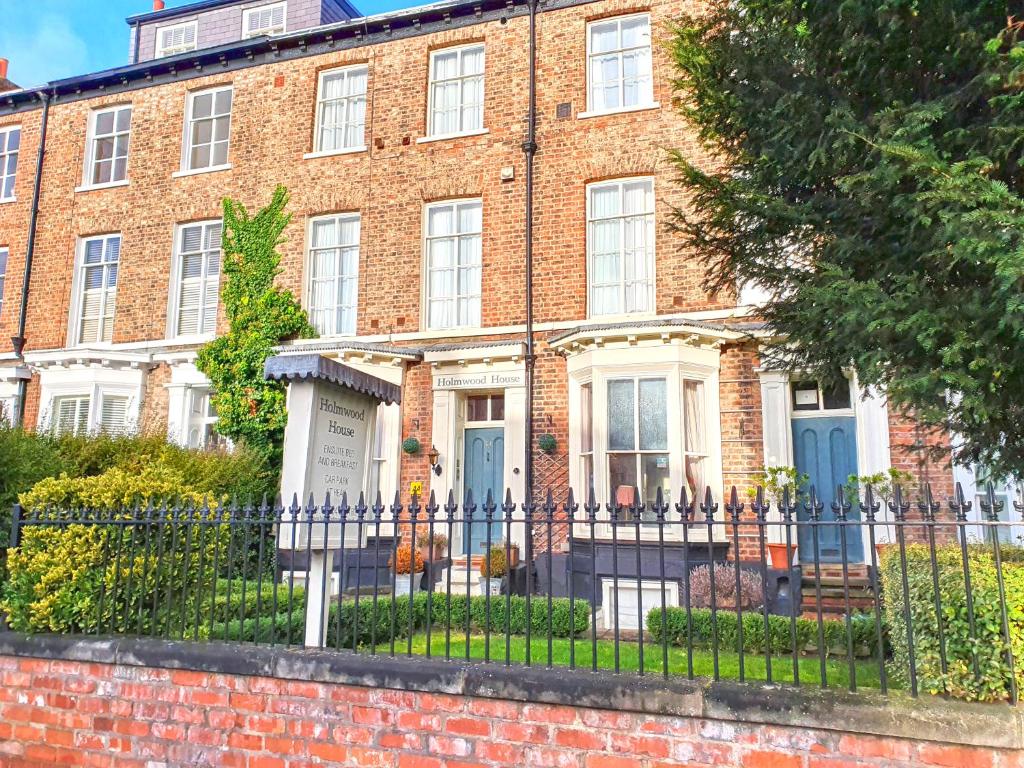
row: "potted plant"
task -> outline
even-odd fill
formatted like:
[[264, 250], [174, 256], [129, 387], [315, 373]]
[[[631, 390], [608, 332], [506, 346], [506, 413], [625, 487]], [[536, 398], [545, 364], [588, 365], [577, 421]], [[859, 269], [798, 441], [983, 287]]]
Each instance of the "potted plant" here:
[[502, 579], [508, 573], [508, 565], [504, 546], [495, 546], [482, 558], [479, 569], [480, 573], [479, 583], [481, 595], [500, 595]]
[[431, 535], [427, 533], [421, 534], [418, 538], [419, 551], [422, 558], [428, 562], [438, 561], [444, 559], [449, 541], [447, 536], [440, 532], [435, 532]]
[[409, 595], [412, 590], [412, 583], [415, 579], [411, 574], [421, 574], [424, 569], [424, 560], [420, 550], [404, 539], [399, 544], [389, 563], [391, 569], [394, 576], [394, 594], [398, 596]]
[[555, 437], [548, 433], [538, 436], [538, 448], [543, 452], [547, 454], [553, 454], [557, 446], [557, 442]]
[[[807, 475], [799, 472], [794, 466], [774, 466], [762, 468], [755, 477], [755, 485], [763, 488], [766, 500], [779, 509], [786, 491], [788, 490], [790, 503], [799, 503], [800, 489], [806, 485], [809, 479]], [[797, 547], [795, 541], [789, 544], [783, 543], [767, 543], [772, 568], [778, 570], [788, 570], [793, 564]], [[756, 488], [750, 488], [747, 495], [752, 499], [756, 497]]]

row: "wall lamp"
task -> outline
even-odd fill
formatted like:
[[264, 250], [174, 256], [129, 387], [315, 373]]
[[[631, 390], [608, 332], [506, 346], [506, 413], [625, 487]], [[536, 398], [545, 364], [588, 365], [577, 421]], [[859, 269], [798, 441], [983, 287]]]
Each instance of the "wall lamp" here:
[[428, 458], [432, 471], [435, 475], [440, 476], [442, 472], [442, 469], [439, 463], [440, 454], [438, 450], [432, 445], [431, 449], [428, 454]]

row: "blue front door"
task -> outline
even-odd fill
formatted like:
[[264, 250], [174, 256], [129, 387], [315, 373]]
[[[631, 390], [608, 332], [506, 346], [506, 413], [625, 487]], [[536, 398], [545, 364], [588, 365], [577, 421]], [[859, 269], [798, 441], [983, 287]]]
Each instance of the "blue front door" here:
[[464, 528], [463, 554], [482, 554], [487, 548], [488, 540], [493, 547], [502, 540], [502, 527], [500, 523], [492, 524], [489, 536], [483, 507], [489, 491], [493, 494], [494, 501], [498, 505], [494, 514], [494, 521], [500, 521], [502, 517], [500, 505], [503, 500], [504, 431], [502, 427], [470, 428], [465, 430], [465, 490], [471, 491], [476, 508], [471, 521], [467, 520]]
[[[803, 418], [793, 419], [794, 459], [797, 471], [809, 477], [808, 485], [801, 490], [806, 494], [812, 484], [816, 490], [817, 497], [824, 505], [822, 521], [830, 521], [836, 518], [831, 506], [839, 484], [846, 486], [849, 475], [857, 475], [856, 421], [853, 416]], [[818, 530], [818, 550], [821, 561], [833, 563], [842, 561], [842, 545], [839, 525], [819, 525]], [[848, 562], [863, 562], [863, 545], [859, 526], [846, 526], [846, 557]], [[799, 533], [799, 557], [802, 563], [812, 563], [814, 558], [814, 536], [811, 526], [801, 526]], [[802, 503], [798, 509], [798, 519], [802, 521], [809, 517]], [[859, 511], [855, 505], [849, 512], [849, 520], [859, 520]], [[808, 500], [805, 494], [801, 502]]]

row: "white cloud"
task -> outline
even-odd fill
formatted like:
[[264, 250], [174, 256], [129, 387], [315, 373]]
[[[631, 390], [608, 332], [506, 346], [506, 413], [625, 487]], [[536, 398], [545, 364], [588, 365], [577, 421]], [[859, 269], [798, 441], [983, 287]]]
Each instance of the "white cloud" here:
[[[86, 73], [90, 68], [90, 53], [85, 40], [78, 34], [65, 14], [55, 13], [38, 14], [38, 7], [49, 3], [19, 2], [20, 8], [12, 11], [5, 9], [2, 13], [7, 23], [0, 24], [0, 56], [11, 60], [9, 78], [23, 87], [38, 85], [49, 81]], [[14, 0], [0, 0], [0, 6], [13, 5]], [[31, 11], [33, 5], [37, 12]]]

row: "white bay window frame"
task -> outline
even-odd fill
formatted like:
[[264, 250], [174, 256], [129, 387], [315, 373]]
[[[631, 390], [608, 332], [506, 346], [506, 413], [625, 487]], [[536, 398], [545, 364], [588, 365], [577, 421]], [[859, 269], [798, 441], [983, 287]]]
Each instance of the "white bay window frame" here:
[[[612, 538], [612, 527], [606, 504], [615, 501], [615, 489], [610, 487], [609, 456], [615, 452], [609, 449], [608, 382], [626, 379], [662, 379], [666, 380], [667, 450], [654, 453], [667, 453], [669, 458], [668, 484], [672, 497], [664, 500], [670, 505], [666, 520], [675, 521], [682, 519], [674, 506], [686, 481], [686, 460], [694, 457], [702, 459], [705, 484], [711, 487], [715, 500], [721, 504], [722, 472], [719, 390], [719, 350], [693, 347], [678, 343], [664, 343], [660, 339], [641, 342], [632, 346], [612, 344], [568, 356], [570, 484], [579, 499], [589, 495], [587, 468], [592, 462], [594, 493], [600, 508], [594, 534], [600, 538]], [[686, 381], [699, 381], [702, 387], [704, 433], [702, 450], [695, 451], [687, 445], [683, 388]], [[591, 451], [587, 451], [584, 442], [587, 431], [583, 424], [588, 386], [592, 400]], [[632, 521], [621, 522], [629, 516], [624, 514], [615, 535], [621, 540], [635, 538], [636, 526]], [[690, 541], [707, 541], [707, 526], [692, 525], [688, 534]], [[681, 525], [665, 525], [665, 540], [682, 540]], [[657, 526], [641, 526], [640, 535], [643, 540], [658, 539]], [[577, 524], [576, 536], [590, 537], [589, 525]], [[716, 539], [724, 534], [719, 525], [714, 532]]]
[[[318, 78], [316, 114], [313, 157], [317, 156], [365, 151], [365, 114], [367, 98], [369, 71], [365, 63], [326, 70], [320, 73]], [[327, 98], [328, 86], [333, 82], [340, 82], [340, 95]]]
[[[61, 372], [61, 381], [54, 383], [44, 380], [42, 387], [42, 394], [39, 427], [53, 433], [92, 434], [103, 432], [114, 434], [124, 434], [133, 431], [137, 423], [141, 391], [141, 371], [133, 371], [126, 381], [117, 380], [122, 372], [111, 370], [85, 373], [81, 371], [67, 370]], [[70, 430], [61, 424], [61, 411], [72, 407], [74, 411], [71, 415]], [[54, 377], [53, 373], [47, 373], [46, 378]], [[131, 383], [130, 379], [137, 379], [138, 383]]]
[[[588, 317], [634, 316], [654, 313], [656, 306], [656, 248], [654, 179], [650, 175], [615, 179], [588, 184], [586, 188]], [[600, 211], [594, 200], [612, 192], [616, 198], [616, 206], [613, 212]], [[631, 193], [641, 191], [643, 203], [639, 210], [632, 210], [630, 205]], [[606, 239], [613, 236], [614, 242]], [[642, 238], [638, 244], [638, 233]]]
[[76, 258], [76, 267], [73, 283], [72, 321], [70, 325], [72, 331], [71, 346], [81, 346], [111, 343], [115, 318], [118, 274], [123, 236], [119, 232], [80, 238]]
[[[424, 244], [424, 272], [423, 289], [424, 325], [431, 330], [441, 330], [482, 327], [483, 229], [483, 206], [481, 197], [427, 203], [424, 207], [423, 220]], [[451, 208], [452, 228], [448, 231], [437, 231], [432, 228], [432, 213]], [[463, 227], [461, 214], [474, 208], [478, 210], [479, 227]], [[444, 252], [446, 244], [449, 257], [446, 263], [441, 263], [440, 255]]]
[[[358, 315], [360, 243], [361, 237], [361, 217], [359, 213], [342, 213], [310, 218], [307, 240], [309, 244], [307, 273], [309, 277], [307, 289], [307, 304], [310, 321], [322, 336], [350, 336], [356, 334]], [[334, 233], [330, 243], [319, 241], [318, 237], [333, 226]], [[329, 300], [322, 304], [321, 299]]]
[[[87, 137], [86, 160], [82, 186], [79, 190], [98, 189], [126, 185], [128, 181], [127, 170], [130, 147], [131, 125], [133, 110], [132, 104], [120, 104], [94, 110], [90, 113]], [[109, 129], [100, 127], [100, 123], [105, 115], [113, 115]], [[106, 180], [101, 180], [103, 176], [102, 170], [104, 166], [109, 166], [109, 174]]]
[[168, 25], [156, 28], [155, 58], [162, 58], [196, 50], [198, 35], [198, 20], [192, 20]]
[[[594, 20], [588, 23], [586, 37], [587, 59], [587, 111], [578, 116], [584, 117], [656, 108], [660, 105], [654, 100], [653, 85], [652, 25], [649, 12]], [[613, 31], [616, 38], [615, 46], [599, 50], [594, 38], [601, 31]], [[610, 79], [599, 79], [602, 63], [614, 63], [616, 75]], [[640, 30], [640, 40], [628, 41], [623, 38], [624, 24]], [[609, 105], [605, 96], [598, 95], [599, 88], [614, 85], [615, 104]], [[636, 71], [630, 75], [628, 61], [636, 62]], [[629, 88], [635, 89], [635, 96], [629, 96]], [[646, 34], [642, 31], [646, 25]]]
[[[220, 276], [223, 258], [221, 240], [223, 224], [220, 219], [180, 224], [175, 227], [169, 302], [167, 339], [209, 339], [215, 335], [219, 303]], [[190, 248], [187, 239], [189, 231], [199, 229], [200, 241], [198, 248]], [[196, 314], [195, 328], [183, 324], [183, 313], [195, 310]], [[198, 260], [198, 274], [186, 274], [186, 259]]]
[[287, 2], [278, 2], [245, 9], [242, 18], [242, 39], [279, 34], [287, 32]]
[[[435, 139], [477, 134], [485, 131], [484, 121], [486, 54], [483, 42], [447, 47], [431, 51], [429, 59], [429, 72], [426, 139]], [[438, 64], [441, 59], [455, 58], [455, 74], [443, 77], [438, 76]], [[455, 113], [456, 117], [453, 125], [448, 124], [445, 117], [446, 113]], [[450, 102], [442, 99], [440, 95], [450, 91], [455, 95]], [[469, 69], [479, 54], [479, 68]]]

